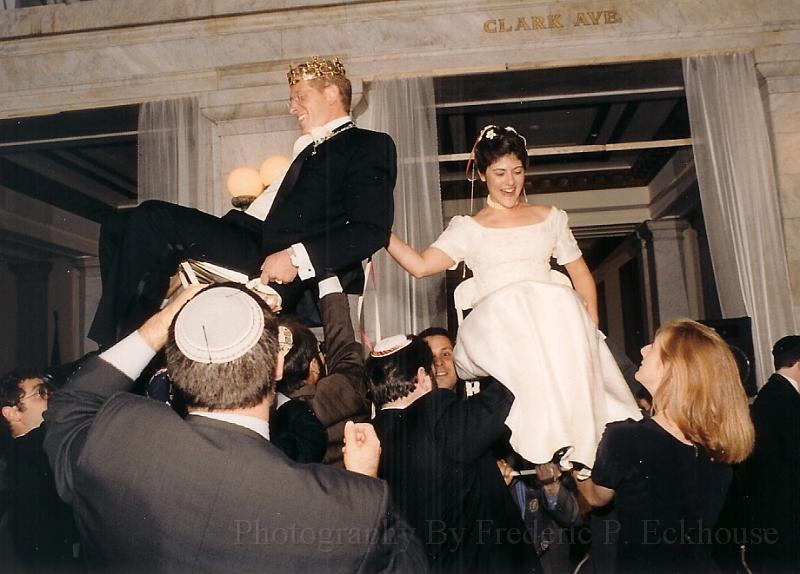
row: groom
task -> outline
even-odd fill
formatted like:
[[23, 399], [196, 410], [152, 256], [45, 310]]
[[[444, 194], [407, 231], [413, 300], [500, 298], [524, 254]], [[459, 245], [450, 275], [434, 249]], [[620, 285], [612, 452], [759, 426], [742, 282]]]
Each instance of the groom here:
[[293, 309], [312, 279], [334, 273], [344, 277], [346, 292], [361, 292], [361, 262], [387, 243], [393, 219], [393, 193], [396, 177], [396, 149], [389, 135], [356, 128], [350, 116], [351, 86], [341, 62], [316, 57], [297, 66], [291, 66], [287, 76], [290, 84], [289, 113], [297, 118], [302, 135], [295, 147], [297, 154], [274, 194], [263, 193], [245, 213], [234, 209], [221, 218], [193, 209], [158, 201], [146, 201], [130, 212], [102, 224], [99, 249], [103, 292], [88, 336], [102, 346], [109, 346], [134, 330], [160, 307], [178, 263], [189, 258], [215, 263], [257, 277], [281, 293], [284, 311]]

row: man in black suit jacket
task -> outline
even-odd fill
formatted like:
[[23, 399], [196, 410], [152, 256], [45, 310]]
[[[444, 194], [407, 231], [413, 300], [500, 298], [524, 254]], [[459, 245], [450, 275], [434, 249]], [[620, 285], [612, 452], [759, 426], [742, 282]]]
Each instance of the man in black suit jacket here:
[[[274, 393], [274, 376], [281, 371], [276, 318], [247, 290], [223, 285], [208, 288], [177, 310], [195, 291], [192, 287], [132, 334], [97, 357], [89, 359], [62, 391], [52, 399], [44, 420], [48, 426], [45, 445], [61, 497], [72, 504], [90, 564], [99, 571], [162, 572], [414, 572], [427, 570], [421, 548], [391, 510], [387, 484], [373, 478], [321, 465], [294, 463], [268, 441], [268, 412]], [[165, 404], [126, 392], [139, 371], [166, 342], [167, 369], [187, 400], [190, 415], [183, 420]], [[348, 424], [346, 467], [371, 474], [377, 470], [378, 442], [370, 426]]]
[[345, 290], [349, 293], [361, 292], [361, 262], [387, 243], [393, 219], [393, 193], [396, 177], [396, 149], [389, 135], [356, 128], [350, 117], [351, 87], [340, 61], [315, 58], [289, 70], [290, 89], [289, 112], [297, 118], [304, 143], [286, 173], [274, 194], [267, 190], [246, 213], [234, 210], [220, 218], [195, 210], [158, 201], [146, 201], [132, 211], [112, 218], [101, 227], [99, 250], [103, 293], [88, 336], [105, 348], [134, 330], [159, 308], [180, 260], [203, 260], [236, 270], [271, 284], [283, 297], [283, 311], [292, 311], [305, 289], [304, 281], [333, 272], [346, 278]]
[[[42, 423], [50, 395], [54, 387], [50, 377], [34, 370], [17, 370], [0, 376], [0, 418], [6, 425], [12, 439], [8, 454], [9, 506], [9, 522], [12, 546], [19, 560], [19, 572], [79, 572], [85, 569], [79, 557], [79, 536], [72, 514], [72, 509], [59, 499], [54, 479], [42, 445], [45, 433]], [[0, 558], [5, 571], [17, 571], [13, 564]], [[0, 507], [0, 518], [3, 511]]]
[[759, 530], [760, 540], [751, 542], [748, 552], [748, 562], [754, 572], [800, 572], [800, 496], [796, 480], [800, 462], [800, 335], [783, 337], [774, 346], [772, 351], [776, 371], [761, 389], [752, 407], [752, 413], [756, 434], [755, 450], [749, 464], [751, 496], [752, 527]]
[[373, 422], [382, 446], [379, 475], [388, 482], [396, 505], [415, 529], [425, 548], [432, 571], [474, 573], [530, 573], [537, 563], [535, 550], [525, 531], [525, 526], [498, 467], [492, 446], [506, 434], [505, 420], [514, 398], [512, 393], [498, 382], [486, 379], [480, 393], [463, 400], [450, 390], [437, 389], [431, 376], [432, 354], [427, 344], [419, 337], [396, 336], [377, 344], [366, 364], [367, 384], [378, 412]]

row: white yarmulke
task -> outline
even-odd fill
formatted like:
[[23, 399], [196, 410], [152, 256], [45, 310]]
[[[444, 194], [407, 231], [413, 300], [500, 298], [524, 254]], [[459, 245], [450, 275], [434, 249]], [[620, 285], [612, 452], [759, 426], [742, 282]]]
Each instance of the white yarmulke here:
[[410, 344], [412, 340], [406, 335], [397, 335], [380, 340], [369, 354], [373, 357], [384, 357], [392, 354], [404, 348]]
[[212, 287], [201, 292], [188, 302], [179, 313], [175, 322], [174, 332], [176, 345], [185, 356], [194, 361], [206, 363], [226, 363], [241, 357], [255, 345], [262, 335], [264, 328], [264, 311], [252, 296], [239, 289], [228, 287]]

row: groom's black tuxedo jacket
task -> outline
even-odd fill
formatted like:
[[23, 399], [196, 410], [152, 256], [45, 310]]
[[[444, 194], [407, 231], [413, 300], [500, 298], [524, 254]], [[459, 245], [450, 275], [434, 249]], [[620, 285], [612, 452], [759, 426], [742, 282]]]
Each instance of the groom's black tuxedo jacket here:
[[388, 572], [425, 572], [426, 567], [421, 547], [390, 509], [388, 486], [382, 481], [322, 465], [294, 463], [262, 436], [238, 425], [194, 415], [181, 419], [165, 403], [119, 391], [132, 387], [132, 381], [102, 358], [90, 358], [64, 389], [52, 397], [46, 416], [48, 426], [44, 447], [50, 461], [60, 496], [71, 503], [90, 564], [97, 570], [119, 572]]
[[359, 263], [387, 244], [393, 221], [393, 191], [396, 179], [396, 150], [392, 140], [387, 134], [351, 127], [299, 155], [292, 164], [277, 194], [269, 214], [262, 225], [262, 251], [264, 255], [277, 252], [295, 243], [303, 243], [318, 276], [323, 276], [325, 271], [336, 271]]
[[[318, 279], [334, 272], [340, 276], [346, 293], [360, 293], [363, 286], [362, 261], [387, 244], [393, 221], [393, 191], [397, 175], [395, 145], [387, 134], [352, 127], [341, 131], [320, 144], [308, 146], [292, 163], [276, 195], [271, 210], [263, 222], [238, 210], [232, 210], [221, 219], [198, 210], [158, 201], [146, 201], [130, 212], [119, 214], [102, 224], [99, 246], [103, 293], [88, 336], [103, 346], [112, 344], [137, 328], [157, 310], [180, 261], [188, 259], [207, 261], [256, 277], [266, 256], [298, 243], [304, 244]], [[276, 287], [283, 297], [285, 312], [291, 312], [301, 297], [298, 313], [313, 322], [317, 311], [305, 285], [297, 278], [293, 283]]]

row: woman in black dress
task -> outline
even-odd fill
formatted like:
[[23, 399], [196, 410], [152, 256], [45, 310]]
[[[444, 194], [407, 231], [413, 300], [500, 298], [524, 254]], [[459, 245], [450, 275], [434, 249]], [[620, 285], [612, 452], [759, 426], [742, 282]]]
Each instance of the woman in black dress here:
[[653, 395], [652, 416], [637, 422], [629, 420], [609, 424], [599, 446], [591, 478], [578, 483], [579, 489], [592, 506], [604, 506], [614, 498], [619, 522], [612, 525], [619, 534], [616, 567], [617, 572], [707, 572], [715, 570], [710, 554], [716, 535], [714, 530], [732, 475], [731, 465], [745, 459], [752, 450], [754, 437], [746, 396], [740, 381], [736, 362], [727, 345], [714, 330], [690, 320], [681, 320], [663, 326], [657, 333], [653, 343], [642, 349], [643, 361], [635, 376]]

